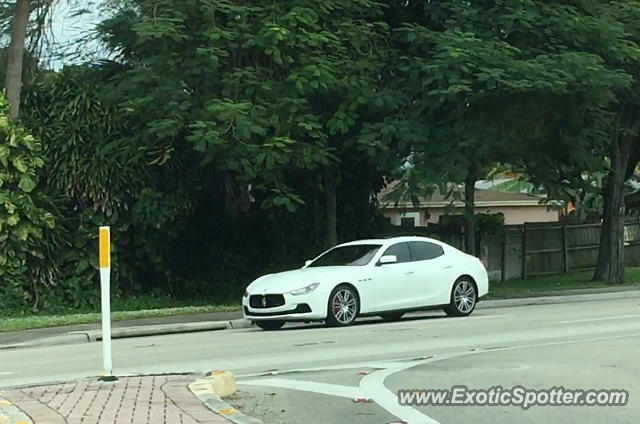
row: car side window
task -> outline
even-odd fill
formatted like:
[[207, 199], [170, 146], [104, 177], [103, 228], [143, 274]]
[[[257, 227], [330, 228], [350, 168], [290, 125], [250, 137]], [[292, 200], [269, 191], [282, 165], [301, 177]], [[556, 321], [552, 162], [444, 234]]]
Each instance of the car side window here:
[[399, 243], [393, 245], [386, 249], [382, 256], [390, 255], [394, 255], [398, 258], [396, 263], [400, 263], [409, 262], [411, 259], [409, 248], [407, 242]]
[[441, 246], [434, 243], [418, 241], [408, 242], [411, 253], [411, 260], [414, 261], [430, 260], [444, 255], [444, 250]]

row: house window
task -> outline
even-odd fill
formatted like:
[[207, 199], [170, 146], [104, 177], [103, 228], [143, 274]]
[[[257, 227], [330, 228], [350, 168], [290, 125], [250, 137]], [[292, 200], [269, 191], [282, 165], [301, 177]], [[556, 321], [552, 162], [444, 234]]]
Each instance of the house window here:
[[420, 226], [420, 212], [402, 212], [400, 215], [400, 220], [399, 224], [404, 227], [416, 227]]
[[404, 227], [415, 227], [415, 218], [411, 217], [404, 217], [402, 218], [401, 219], [401, 226]]

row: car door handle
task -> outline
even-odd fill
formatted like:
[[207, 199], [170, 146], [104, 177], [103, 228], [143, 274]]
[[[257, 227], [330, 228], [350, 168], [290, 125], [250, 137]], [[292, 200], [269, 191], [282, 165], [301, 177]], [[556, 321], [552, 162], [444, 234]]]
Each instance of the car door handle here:
[[405, 275], [415, 274], [413, 273], [416, 271], [407, 271], [409, 272], [405, 272]]
[[453, 265], [446, 265], [448, 266], [444, 266], [441, 268], [448, 269], [449, 269], [453, 267]]

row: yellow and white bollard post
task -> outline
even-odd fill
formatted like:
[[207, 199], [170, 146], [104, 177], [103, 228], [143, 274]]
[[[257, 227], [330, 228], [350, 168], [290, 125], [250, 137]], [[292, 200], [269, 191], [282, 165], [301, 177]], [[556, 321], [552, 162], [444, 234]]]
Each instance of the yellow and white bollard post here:
[[110, 226], [103, 226], [99, 228], [99, 262], [101, 289], [101, 304], [102, 326], [102, 335], [103, 361], [105, 377], [111, 377], [113, 372], [112, 365], [111, 332], [110, 305]]

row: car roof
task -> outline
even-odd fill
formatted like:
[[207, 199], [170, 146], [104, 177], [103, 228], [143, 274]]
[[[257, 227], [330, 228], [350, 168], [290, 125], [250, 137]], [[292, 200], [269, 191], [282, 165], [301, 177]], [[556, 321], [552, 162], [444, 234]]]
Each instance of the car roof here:
[[438, 240], [432, 239], [427, 237], [417, 236], [397, 236], [399, 237], [394, 237], [379, 239], [368, 239], [358, 240], [340, 244], [335, 247], [342, 246], [358, 245], [367, 244], [374, 244], [387, 245], [394, 244], [400, 242], [417, 241], [421, 241], [432, 242], [439, 245], [444, 245], [449, 246], [444, 243]]

